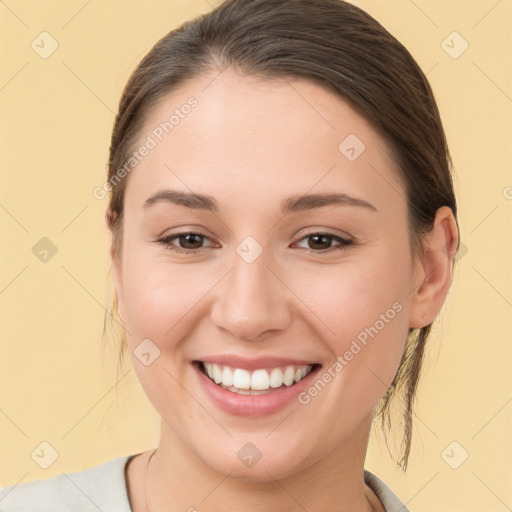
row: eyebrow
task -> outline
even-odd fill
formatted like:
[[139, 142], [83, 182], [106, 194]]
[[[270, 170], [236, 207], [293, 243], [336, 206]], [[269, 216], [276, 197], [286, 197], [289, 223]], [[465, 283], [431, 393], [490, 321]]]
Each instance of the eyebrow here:
[[[297, 195], [287, 198], [281, 205], [281, 210], [282, 214], [302, 211], [329, 206], [338, 206], [345, 205], [362, 207], [377, 212], [377, 208], [368, 202], [362, 199], [353, 197], [343, 193], [325, 193], [321, 194]], [[216, 212], [220, 210], [217, 202], [213, 197], [201, 194], [166, 189], [157, 192], [145, 201], [143, 207], [147, 208], [156, 203], [172, 203], [190, 208]]]

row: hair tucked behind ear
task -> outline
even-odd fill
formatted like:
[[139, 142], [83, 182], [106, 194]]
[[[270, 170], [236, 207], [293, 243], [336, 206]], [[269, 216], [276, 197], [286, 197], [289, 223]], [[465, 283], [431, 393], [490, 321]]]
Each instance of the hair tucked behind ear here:
[[[341, 97], [372, 124], [390, 148], [407, 194], [409, 231], [412, 257], [422, 257], [422, 238], [432, 229], [436, 212], [441, 206], [449, 206], [456, 219], [457, 211], [451, 175], [451, 161], [437, 105], [426, 77], [408, 51], [370, 15], [352, 4], [338, 0], [226, 0], [209, 13], [187, 22], [160, 39], [134, 71], [123, 92], [113, 129], [108, 166], [108, 181], [113, 184], [106, 219], [112, 234], [116, 257], [120, 256], [122, 241], [123, 201], [127, 178], [114, 181], [130, 156], [136, 139], [151, 107], [185, 80], [216, 70], [221, 71], [229, 66], [242, 74], [270, 78], [301, 78], [310, 80]], [[378, 406], [376, 416], [381, 418], [384, 431], [391, 426], [389, 415], [391, 400], [398, 395], [404, 400], [404, 432], [401, 457], [397, 464], [406, 471], [411, 444], [413, 406], [427, 340], [431, 324], [419, 329], [410, 329], [401, 363], [393, 381]], [[108, 322], [118, 327], [115, 298], [110, 314], [105, 317], [105, 334]], [[126, 351], [126, 339], [121, 332], [120, 366]]]

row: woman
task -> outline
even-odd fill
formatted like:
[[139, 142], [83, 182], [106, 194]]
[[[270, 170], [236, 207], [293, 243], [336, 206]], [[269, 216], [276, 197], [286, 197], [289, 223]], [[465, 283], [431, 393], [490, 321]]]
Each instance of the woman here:
[[106, 218], [111, 233], [117, 309], [127, 332], [121, 349], [128, 349], [144, 390], [163, 420], [157, 449], [116, 459], [87, 470], [4, 489], [1, 510], [111, 510], [120, 512], [257, 510], [262, 511], [407, 511], [405, 504], [376, 476], [363, 468], [372, 422], [380, 416], [383, 426], [392, 398], [399, 393], [404, 396], [404, 446], [399, 465], [406, 470], [412, 431], [412, 408], [427, 335], [448, 294], [459, 237], [449, 155], [437, 106], [426, 78], [407, 50], [374, 19], [353, 5], [337, 0], [227, 0], [207, 14], [182, 26], [160, 40], [138, 66], [123, 92], [112, 135], [107, 182], [102, 190], [111, 192]]

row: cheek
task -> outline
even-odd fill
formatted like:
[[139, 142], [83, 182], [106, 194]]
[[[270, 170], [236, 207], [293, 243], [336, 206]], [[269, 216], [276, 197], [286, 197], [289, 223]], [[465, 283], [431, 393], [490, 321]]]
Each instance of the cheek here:
[[[186, 357], [181, 347], [185, 347], [193, 334], [194, 325], [202, 303], [201, 299], [212, 285], [213, 277], [208, 269], [202, 269], [198, 266], [181, 264], [171, 264], [158, 258], [145, 258], [140, 252], [138, 257], [133, 257], [125, 262], [124, 285], [125, 307], [127, 319], [127, 343], [133, 359], [136, 372], [146, 393], [158, 411], [167, 416], [181, 408], [186, 402], [186, 395], [179, 384], [187, 377], [188, 365], [184, 364]], [[147, 366], [139, 363], [139, 355], [147, 351], [159, 354]], [[154, 345], [146, 343], [148, 338]], [[160, 352], [155, 352], [154, 344]], [[189, 414], [183, 411], [179, 414]]]
[[209, 279], [204, 280], [200, 278], [201, 271], [190, 273], [176, 265], [161, 265], [157, 263], [149, 265], [139, 265], [131, 271], [127, 269], [128, 276], [125, 282], [125, 297], [126, 311], [133, 331], [145, 336], [160, 339], [179, 326], [181, 320], [205, 292], [201, 283], [209, 283]]
[[337, 366], [333, 373], [344, 374], [345, 386], [358, 382], [356, 395], [363, 397], [383, 393], [392, 381], [400, 363], [408, 331], [408, 306], [410, 283], [407, 278], [407, 255], [388, 252], [373, 260], [316, 270], [314, 276], [295, 278], [297, 294], [314, 314], [312, 322], [317, 333], [322, 333], [321, 340], [331, 355], [333, 363], [338, 360], [343, 367]]
[[394, 318], [397, 305], [393, 311], [393, 304], [398, 302], [405, 308], [409, 284], [404, 273], [407, 263], [401, 260], [399, 255], [382, 253], [379, 257], [348, 261], [336, 266], [324, 266], [298, 272], [294, 268], [290, 274], [288, 282], [293, 282], [295, 293], [312, 311], [319, 320], [323, 320], [324, 326], [322, 333], [330, 334], [333, 340], [344, 340], [348, 337], [355, 336], [361, 330], [379, 320], [380, 315], [391, 309], [388, 316]]

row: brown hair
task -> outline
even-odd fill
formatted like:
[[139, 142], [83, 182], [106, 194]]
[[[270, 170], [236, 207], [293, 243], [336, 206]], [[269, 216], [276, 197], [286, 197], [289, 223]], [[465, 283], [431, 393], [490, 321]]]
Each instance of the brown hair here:
[[[106, 220], [112, 235], [112, 248], [117, 258], [122, 244], [123, 201], [127, 177], [113, 184], [113, 179], [129, 158], [144, 122], [154, 104], [186, 80], [229, 67], [245, 75], [269, 79], [286, 77], [307, 79], [338, 95], [370, 122], [387, 143], [395, 159], [406, 193], [411, 250], [413, 256], [422, 255], [422, 237], [432, 229], [437, 209], [448, 205], [456, 218], [456, 203], [451, 175], [452, 165], [437, 105], [426, 77], [407, 49], [377, 21], [358, 7], [341, 0], [226, 0], [210, 12], [183, 24], [160, 39], [133, 72], [123, 92], [113, 129], [108, 166], [108, 179], [112, 185]], [[396, 394], [403, 398], [404, 433], [401, 458], [397, 464], [406, 471], [412, 436], [412, 410], [427, 340], [432, 323], [420, 329], [409, 329], [405, 348], [398, 371], [376, 409], [376, 417], [381, 417], [383, 432], [386, 418], [390, 429], [390, 402]], [[124, 331], [119, 358], [121, 365], [127, 347]], [[111, 316], [117, 314], [117, 297], [114, 295]]]

